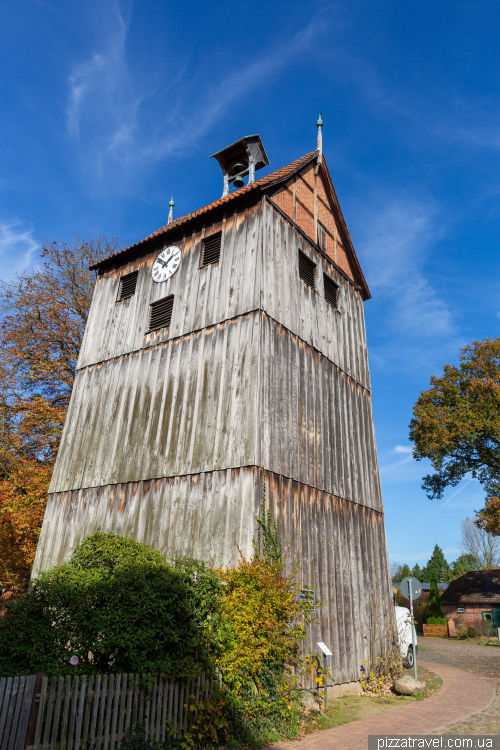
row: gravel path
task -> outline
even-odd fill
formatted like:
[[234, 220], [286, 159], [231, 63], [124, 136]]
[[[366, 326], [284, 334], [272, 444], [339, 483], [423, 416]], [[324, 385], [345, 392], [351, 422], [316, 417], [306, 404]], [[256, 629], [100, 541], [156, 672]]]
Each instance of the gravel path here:
[[419, 653], [423, 660], [435, 662], [458, 668], [471, 673], [500, 677], [500, 647], [484, 646], [454, 639], [424, 638], [419, 638]]

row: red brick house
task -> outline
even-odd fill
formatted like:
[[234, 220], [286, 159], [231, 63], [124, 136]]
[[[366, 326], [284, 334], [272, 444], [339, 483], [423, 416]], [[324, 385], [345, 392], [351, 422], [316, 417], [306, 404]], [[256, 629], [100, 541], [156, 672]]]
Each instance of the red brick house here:
[[452, 637], [456, 635], [456, 625], [463, 624], [474, 627], [485, 634], [500, 627], [500, 569], [469, 572], [452, 582], [440, 597], [448, 623], [449, 633]]

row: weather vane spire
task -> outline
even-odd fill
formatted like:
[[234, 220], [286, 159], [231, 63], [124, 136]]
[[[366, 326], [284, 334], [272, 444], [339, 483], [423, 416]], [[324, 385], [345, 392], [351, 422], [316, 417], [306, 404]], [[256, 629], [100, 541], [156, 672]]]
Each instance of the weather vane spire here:
[[318, 158], [318, 162], [321, 163], [322, 159], [322, 128], [324, 123], [322, 117], [322, 112], [320, 112], [319, 117], [316, 123], [318, 128], [317, 147], [318, 153], [319, 151]]
[[170, 224], [173, 220], [173, 208], [175, 205], [174, 201], [173, 200], [173, 194], [168, 204], [170, 208], [169, 211], [168, 220], [168, 224]]

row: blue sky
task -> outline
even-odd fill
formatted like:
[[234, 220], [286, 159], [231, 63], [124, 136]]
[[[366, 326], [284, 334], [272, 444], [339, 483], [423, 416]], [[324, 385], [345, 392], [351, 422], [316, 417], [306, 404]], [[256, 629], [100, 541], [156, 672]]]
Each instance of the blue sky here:
[[23, 3], [3, 3], [0, 9], [0, 278], [33, 265], [43, 241], [111, 233], [127, 246], [166, 223], [170, 196], [173, 192], [177, 217], [220, 197], [221, 175], [217, 164], [207, 156], [248, 133], [260, 132], [273, 170], [315, 149], [317, 112], [324, 112], [324, 150], [343, 211], [374, 298], [365, 304], [372, 379], [375, 420], [391, 560], [425, 563], [437, 542], [451, 561], [459, 554], [460, 521], [482, 505], [481, 487], [468, 479], [438, 502], [428, 500], [419, 485], [428, 467], [412, 460], [407, 430], [414, 401], [444, 363], [453, 362], [464, 343], [497, 335], [500, 314], [498, 244], [500, 224], [500, 124], [498, 39], [500, 30], [500, 7], [492, 1], [403, 3], [392, 0], [352, 0], [348, 3], [282, 1], [249, 3], [185, 0], [181, 3], [27, 0]]

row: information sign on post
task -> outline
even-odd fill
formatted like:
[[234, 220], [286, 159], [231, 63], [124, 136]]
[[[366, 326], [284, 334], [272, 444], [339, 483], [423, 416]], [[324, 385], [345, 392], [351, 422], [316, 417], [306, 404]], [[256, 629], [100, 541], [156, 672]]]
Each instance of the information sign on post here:
[[324, 706], [326, 710], [327, 707], [327, 670], [326, 657], [332, 655], [332, 653], [328, 647], [322, 642], [318, 642], [317, 644], [321, 651], [323, 656], [323, 676], [325, 697], [324, 702]]
[[412, 638], [414, 669], [414, 675], [416, 681], [417, 679], [416, 642], [413, 609], [413, 601], [419, 598], [422, 591], [422, 587], [419, 581], [415, 577], [411, 576], [403, 579], [400, 584], [400, 590], [405, 598], [409, 599], [410, 603]]

